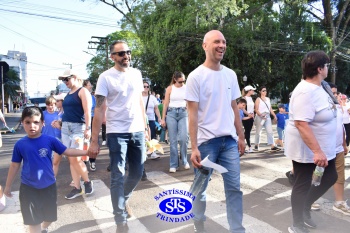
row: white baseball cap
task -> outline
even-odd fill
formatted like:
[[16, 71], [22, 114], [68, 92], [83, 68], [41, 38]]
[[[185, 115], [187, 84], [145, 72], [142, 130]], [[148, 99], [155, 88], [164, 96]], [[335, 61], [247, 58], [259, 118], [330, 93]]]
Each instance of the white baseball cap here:
[[256, 88], [255, 88], [250, 85], [249, 85], [245, 87], [244, 88], [245, 91], [256, 90]]
[[64, 99], [67, 94], [65, 93], [61, 93], [57, 95], [53, 95], [53, 97], [57, 100], [64, 100]]
[[75, 76], [78, 78], [77, 72], [71, 69], [66, 69], [68, 70], [65, 70], [63, 74], [60, 76], [59, 75], [59, 80], [62, 80], [66, 78], [74, 75]]

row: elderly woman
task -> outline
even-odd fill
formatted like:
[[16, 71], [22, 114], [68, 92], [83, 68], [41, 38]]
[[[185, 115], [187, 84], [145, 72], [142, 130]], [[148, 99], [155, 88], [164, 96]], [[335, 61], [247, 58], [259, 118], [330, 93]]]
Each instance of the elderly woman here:
[[[63, 81], [70, 90], [65, 97], [62, 105], [64, 110], [64, 113], [62, 117], [62, 126], [61, 130], [62, 138], [62, 143], [69, 148], [83, 149], [84, 139], [89, 140], [91, 135], [91, 116], [92, 100], [91, 95], [87, 89], [82, 87], [82, 80], [73, 70], [66, 70], [63, 75], [58, 78]], [[69, 157], [70, 168], [74, 186], [73, 190], [64, 197], [67, 199], [73, 199], [83, 194], [83, 190], [80, 183], [80, 178], [84, 179], [84, 190], [85, 194], [93, 194], [93, 188], [92, 183], [89, 179], [87, 169], [85, 164], [81, 159], [81, 157]]]
[[[302, 66], [303, 80], [296, 86], [291, 97], [289, 108], [289, 122], [286, 128], [285, 137], [285, 155], [292, 160], [295, 179], [295, 183], [292, 190], [291, 201], [293, 217], [293, 225], [289, 228], [289, 232], [309, 232], [306, 227], [315, 228], [317, 227], [310, 214], [311, 205], [329, 189], [334, 184], [337, 179], [337, 175], [335, 167], [336, 145], [336, 115], [337, 111], [334, 103], [330, 96], [322, 87], [321, 82], [327, 77], [329, 65], [329, 57], [322, 51], [311, 51], [305, 55], [302, 61]], [[313, 171], [317, 165], [325, 168], [321, 183], [318, 187], [311, 184]]]

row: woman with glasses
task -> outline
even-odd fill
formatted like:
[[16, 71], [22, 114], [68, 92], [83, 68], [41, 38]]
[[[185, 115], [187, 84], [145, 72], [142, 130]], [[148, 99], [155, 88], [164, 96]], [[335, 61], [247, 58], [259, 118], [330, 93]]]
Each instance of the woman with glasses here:
[[178, 142], [180, 145], [180, 154], [184, 168], [185, 169], [191, 169], [187, 159], [188, 133], [188, 116], [187, 112], [185, 96], [186, 90], [185, 79], [185, 75], [179, 71], [175, 71], [172, 77], [172, 80], [169, 86], [167, 87], [165, 95], [164, 102], [161, 125], [164, 127], [167, 126], [168, 130], [170, 145], [170, 166], [169, 173], [175, 173], [179, 166], [178, 149]]
[[[303, 80], [294, 88], [290, 101], [289, 110], [289, 122], [285, 131], [285, 156], [292, 160], [295, 180], [292, 191], [291, 198], [291, 202], [293, 218], [293, 225], [288, 229], [290, 233], [297, 232], [309, 232], [308, 228], [317, 228], [316, 223], [312, 220], [310, 212], [312, 204], [328, 190], [337, 181], [337, 174], [335, 166], [336, 148], [337, 114], [337, 108], [331, 96], [323, 88], [321, 83], [328, 75], [329, 57], [322, 51], [311, 51], [305, 55], [301, 63]], [[318, 186], [312, 185], [312, 177], [316, 166], [325, 168], [321, 182]]]
[[[82, 80], [73, 70], [66, 70], [63, 75], [58, 78], [63, 81], [70, 90], [65, 97], [62, 104], [64, 111], [62, 118], [62, 126], [61, 130], [62, 138], [62, 143], [69, 148], [83, 149], [84, 140], [89, 140], [91, 135], [91, 116], [92, 100], [90, 92], [85, 88], [82, 87]], [[80, 178], [82, 178], [84, 182], [84, 190], [85, 194], [92, 194], [93, 190], [92, 181], [89, 180], [87, 167], [80, 157], [69, 158], [71, 174], [72, 176], [74, 188], [70, 193], [65, 196], [66, 199], [73, 199], [83, 194], [83, 190], [80, 183]]]
[[150, 86], [148, 82], [144, 82], [143, 85], [144, 89], [142, 93], [142, 95], [146, 111], [146, 114], [148, 118], [150, 130], [151, 130], [151, 139], [156, 139], [156, 126], [155, 122], [156, 120], [155, 115], [157, 115], [158, 121], [160, 124], [160, 113], [158, 107], [159, 102], [157, 100], [155, 96], [150, 94]]
[[272, 126], [272, 121], [270, 115], [270, 114], [274, 117], [274, 121], [276, 121], [276, 116], [271, 106], [271, 104], [270, 100], [267, 96], [267, 90], [265, 86], [261, 86], [258, 90], [258, 97], [255, 102], [255, 110], [256, 114], [255, 121], [256, 130], [255, 139], [255, 147], [254, 149], [258, 151], [259, 150], [259, 146], [261, 133], [262, 128], [265, 127], [267, 133], [267, 137], [268, 145], [271, 145], [271, 150], [274, 151], [280, 150], [275, 146], [274, 142]]

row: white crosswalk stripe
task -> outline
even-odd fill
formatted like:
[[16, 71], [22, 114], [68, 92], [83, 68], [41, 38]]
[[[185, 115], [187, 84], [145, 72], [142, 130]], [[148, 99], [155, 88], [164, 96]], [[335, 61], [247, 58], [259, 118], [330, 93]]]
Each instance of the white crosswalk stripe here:
[[[89, 196], [84, 196], [84, 201], [73, 202], [67, 201], [58, 207], [58, 221], [54, 223], [50, 226], [51, 231], [60, 232], [99, 232], [106, 233], [115, 232], [115, 226], [111, 202], [110, 191], [106, 184], [100, 180], [94, 180], [94, 185], [95, 193]], [[150, 185], [145, 188], [134, 191], [130, 204], [136, 217], [130, 220], [128, 223], [131, 232], [159, 232], [163, 233], [180, 232], [192, 232], [193, 223], [190, 221], [180, 224], [164, 222], [156, 218], [159, 203], [154, 200], [154, 196], [163, 190], [167, 190], [175, 188], [188, 191], [192, 182], [192, 177], [182, 181], [166, 173], [159, 171], [147, 172]], [[285, 173], [291, 166], [290, 161], [277, 157], [267, 160], [242, 158], [241, 188], [244, 195], [244, 199], [250, 198], [256, 192], [260, 192], [264, 194], [264, 202], [273, 206], [274, 202], [279, 201], [286, 202], [285, 207], [272, 209], [274, 216], [290, 215], [291, 210], [290, 203], [291, 187], [284, 185], [276, 180], [282, 177], [285, 179]], [[207, 200], [206, 217], [219, 226], [224, 231], [228, 231], [229, 227], [227, 223], [225, 197], [222, 178], [219, 174], [214, 174], [213, 179], [209, 184]], [[7, 200], [7, 207], [4, 211], [0, 213], [0, 220], [1, 232], [7, 233], [20, 232], [27, 232], [27, 230], [23, 225], [18, 198], [18, 191], [16, 191], [13, 198]], [[263, 221], [262, 218], [250, 214], [249, 210], [244, 214], [243, 223], [247, 233], [258, 233], [264, 232], [269, 233], [282, 232], [286, 232], [286, 229], [278, 229], [273, 221]], [[321, 204], [321, 213], [326, 216], [350, 223], [350, 218], [332, 210], [333, 201], [322, 197], [317, 202]], [[349, 168], [346, 171], [346, 179], [350, 177]], [[348, 167], [350, 163], [350, 158], [346, 158], [346, 163]], [[346, 189], [349, 190], [349, 182], [346, 182]], [[86, 224], [82, 225], [74, 225], [83, 222]], [[325, 230], [319, 232], [328, 232]]]

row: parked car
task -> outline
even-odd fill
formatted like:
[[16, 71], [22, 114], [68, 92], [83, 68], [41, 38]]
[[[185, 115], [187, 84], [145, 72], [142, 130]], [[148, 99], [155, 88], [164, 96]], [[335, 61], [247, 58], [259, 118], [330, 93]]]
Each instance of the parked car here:
[[33, 105], [38, 104], [38, 108], [39, 106], [43, 111], [46, 110], [46, 102], [45, 104], [46, 97], [38, 97], [34, 98], [30, 98], [28, 101], [26, 106], [28, 107], [31, 106], [35, 106]]

